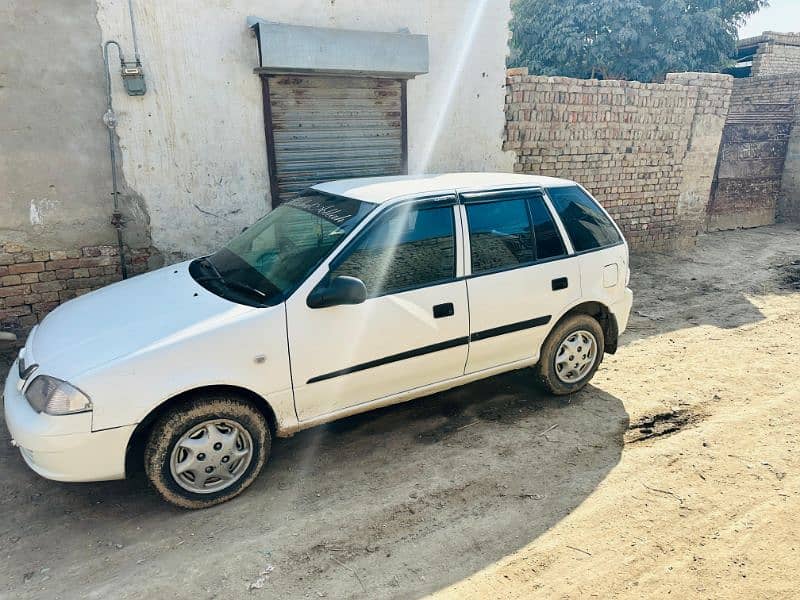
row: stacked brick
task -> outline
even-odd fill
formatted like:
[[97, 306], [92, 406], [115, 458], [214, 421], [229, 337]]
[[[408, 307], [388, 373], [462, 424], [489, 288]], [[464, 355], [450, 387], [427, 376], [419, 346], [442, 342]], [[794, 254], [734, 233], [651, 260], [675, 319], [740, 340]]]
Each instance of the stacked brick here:
[[[117, 247], [108, 245], [91, 246], [73, 250], [32, 250], [13, 243], [0, 244], [0, 330], [13, 331], [22, 337], [50, 311], [61, 303], [121, 279], [121, 269]], [[150, 253], [148, 249], [126, 250], [126, 259], [129, 266], [129, 273], [140, 273], [147, 270], [147, 263]]]
[[[768, 122], [770, 113], [781, 109], [781, 105], [788, 105], [790, 111], [794, 112], [794, 117], [789, 125], [789, 140], [780, 183], [773, 180], [751, 183], [770, 187], [762, 193], [757, 190], [743, 190], [740, 202], [731, 209], [742, 212], [759, 208], [753, 205], [759, 198], [772, 197], [772, 204], [775, 208], [774, 219], [780, 222], [800, 222], [800, 73], [780, 75], [748, 78], [735, 80], [731, 103], [731, 114], [757, 112], [764, 115], [763, 122]], [[747, 226], [759, 225], [764, 223], [751, 223]]]
[[783, 34], [768, 32], [762, 36], [748, 40], [744, 40], [739, 44], [763, 40], [758, 46], [757, 52], [753, 57], [752, 76], [768, 76], [800, 72], [800, 34], [794, 33]]
[[[686, 219], [679, 211], [680, 200], [687, 186], [684, 180], [684, 162], [694, 135], [711, 136], [710, 146], [719, 145], [727, 104], [725, 89], [730, 93], [729, 76], [710, 75], [711, 86], [717, 84], [722, 95], [704, 92], [701, 86], [689, 82], [657, 84], [621, 81], [580, 80], [562, 77], [529, 76], [524, 69], [510, 69], [507, 80], [505, 149], [516, 153], [514, 171], [574, 179], [588, 188], [612, 214], [623, 229], [632, 247], [643, 250], [661, 250], [681, 245], [687, 235]], [[710, 133], [694, 125], [697, 111], [722, 114], [718, 127]], [[692, 177], [702, 176], [705, 181], [698, 188], [710, 190], [715, 161], [707, 160], [701, 174], [693, 170]], [[703, 79], [704, 85], [706, 74], [686, 74]]]

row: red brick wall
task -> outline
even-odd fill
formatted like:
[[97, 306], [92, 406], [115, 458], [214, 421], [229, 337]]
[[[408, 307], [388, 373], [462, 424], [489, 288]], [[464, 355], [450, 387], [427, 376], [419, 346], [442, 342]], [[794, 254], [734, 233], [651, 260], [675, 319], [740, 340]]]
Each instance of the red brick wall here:
[[783, 35], [770, 35], [771, 39], [759, 45], [756, 55], [753, 57], [752, 76], [769, 76], [800, 72], [800, 36], [793, 34], [785, 34]]
[[528, 75], [525, 69], [510, 69], [507, 80], [505, 149], [516, 153], [514, 171], [572, 179], [582, 184], [613, 214], [633, 248], [642, 250], [671, 248], [689, 243], [703, 227], [721, 133], [727, 111], [732, 81], [730, 76], [710, 74], [671, 74], [666, 84], [649, 84], [626, 81], [602, 81]]
[[[788, 144], [788, 151], [784, 162], [780, 193], [775, 193], [773, 198], [774, 218], [778, 221], [800, 222], [800, 73], [763, 77], [736, 79], [731, 100], [731, 112], [763, 111], [767, 115], [770, 104], [791, 104], [795, 112]], [[748, 226], [763, 224], [756, 222], [744, 224]]]
[[[108, 245], [92, 246], [68, 250], [43, 250], [29, 249], [13, 243], [0, 244], [0, 330], [15, 332], [22, 340], [29, 330], [49, 312], [61, 303], [121, 279], [121, 270], [117, 246]], [[129, 275], [147, 271], [147, 262], [151, 253], [149, 249], [125, 250]]]

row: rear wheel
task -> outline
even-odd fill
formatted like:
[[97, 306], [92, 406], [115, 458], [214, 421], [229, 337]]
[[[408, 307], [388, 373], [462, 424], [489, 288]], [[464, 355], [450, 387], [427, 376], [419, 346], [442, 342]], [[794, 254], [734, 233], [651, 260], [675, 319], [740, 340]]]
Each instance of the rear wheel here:
[[575, 393], [584, 387], [592, 378], [603, 358], [605, 341], [602, 327], [592, 316], [581, 314], [576, 314], [566, 319], [554, 328], [542, 347], [540, 359], [537, 366], [538, 378], [546, 390], [556, 395], [565, 395]]
[[180, 507], [194, 509], [209, 507], [226, 501], [238, 495], [248, 487], [259, 474], [269, 456], [271, 441], [269, 427], [264, 417], [257, 408], [245, 400], [220, 394], [199, 396], [172, 408], [159, 419], [151, 430], [144, 453], [145, 471], [150, 482], [163, 499]]

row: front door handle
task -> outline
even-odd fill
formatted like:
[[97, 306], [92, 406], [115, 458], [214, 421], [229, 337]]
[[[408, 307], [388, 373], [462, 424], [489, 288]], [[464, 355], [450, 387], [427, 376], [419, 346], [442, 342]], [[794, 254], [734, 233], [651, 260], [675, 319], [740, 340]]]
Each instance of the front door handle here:
[[433, 308], [433, 315], [435, 319], [449, 317], [454, 315], [454, 307], [453, 303], [445, 303], [443, 304], [435, 305]]
[[568, 277], [557, 278], [552, 280], [552, 291], [556, 291], [568, 288]]

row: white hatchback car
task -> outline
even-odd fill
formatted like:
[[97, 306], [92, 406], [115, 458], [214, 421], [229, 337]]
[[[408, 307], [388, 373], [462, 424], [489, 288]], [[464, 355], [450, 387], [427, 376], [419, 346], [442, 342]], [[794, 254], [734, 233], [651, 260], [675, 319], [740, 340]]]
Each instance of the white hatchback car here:
[[272, 439], [363, 411], [416, 398], [506, 371], [535, 365], [539, 381], [553, 394], [569, 394], [580, 390], [592, 377], [606, 352], [614, 352], [631, 308], [627, 243], [610, 217], [582, 187], [567, 180], [507, 174], [452, 174], [448, 175], [343, 180], [318, 185], [272, 211], [216, 253], [117, 283], [59, 306], [33, 330], [5, 382], [5, 418], [15, 443], [29, 466], [43, 477], [65, 481], [92, 481], [122, 478], [138, 461], [163, 499], [185, 508], [201, 508], [229, 500], [250, 485], [268, 459]]

